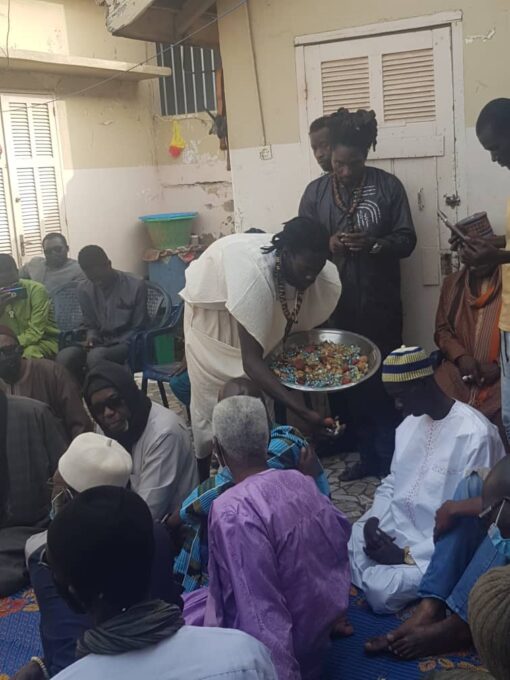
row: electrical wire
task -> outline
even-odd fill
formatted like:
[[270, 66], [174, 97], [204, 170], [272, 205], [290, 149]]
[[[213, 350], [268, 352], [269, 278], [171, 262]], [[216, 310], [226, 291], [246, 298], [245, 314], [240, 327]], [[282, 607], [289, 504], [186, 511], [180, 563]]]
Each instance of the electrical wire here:
[[10, 66], [10, 58], [9, 45], [10, 41], [11, 23], [11, 0], [8, 0], [7, 9], [7, 22], [6, 43], [6, 47], [5, 52], [7, 60], [7, 68], [11, 67]]
[[162, 50], [125, 70], [115, 74], [96, 83], [72, 92], [56, 97], [52, 99], [31, 105], [32, 106], [50, 105], [56, 102], [81, 95], [94, 89], [100, 87], [121, 77], [125, 74], [130, 72], [154, 60], [157, 60], [158, 56], [162, 55], [174, 48], [177, 47], [234, 12], [249, 0], [241, 0], [230, 8], [219, 15], [218, 15], [202, 26], [184, 37], [178, 41], [169, 45]]

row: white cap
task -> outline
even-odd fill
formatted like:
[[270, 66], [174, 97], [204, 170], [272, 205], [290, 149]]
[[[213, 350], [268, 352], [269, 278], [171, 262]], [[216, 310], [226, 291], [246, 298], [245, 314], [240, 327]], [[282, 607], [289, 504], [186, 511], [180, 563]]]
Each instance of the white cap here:
[[89, 432], [81, 434], [75, 438], [60, 459], [58, 466], [59, 472], [66, 484], [79, 493], [97, 486], [108, 485], [122, 487], [126, 487], [132, 470], [132, 459], [129, 453], [117, 442], [103, 435]]

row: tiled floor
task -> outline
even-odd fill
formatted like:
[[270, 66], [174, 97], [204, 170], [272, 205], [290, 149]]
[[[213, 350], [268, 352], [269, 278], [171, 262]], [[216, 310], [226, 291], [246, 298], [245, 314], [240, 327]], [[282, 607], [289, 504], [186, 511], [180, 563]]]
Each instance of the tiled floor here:
[[339, 478], [342, 472], [360, 459], [358, 453], [351, 453], [344, 456], [333, 456], [322, 459], [322, 463], [326, 470], [331, 489], [332, 499], [336, 506], [343, 511], [348, 518], [353, 522], [360, 518], [363, 513], [371, 506], [376, 489], [381, 481], [376, 477], [368, 477], [361, 480], [349, 482], [342, 482]]
[[[358, 454], [352, 453], [346, 455], [323, 457], [321, 461], [326, 470], [331, 489], [332, 499], [336, 506], [344, 512], [351, 522], [355, 521], [371, 506], [375, 491], [379, 483], [379, 479], [375, 477], [369, 477], [362, 480], [351, 482], [341, 482], [339, 478], [342, 472], [349, 467], [359, 459]], [[186, 414], [182, 406], [167, 388], [167, 393], [170, 407], [186, 420]], [[155, 401], [160, 403], [160, 396], [156, 383], [149, 383], [149, 396]]]

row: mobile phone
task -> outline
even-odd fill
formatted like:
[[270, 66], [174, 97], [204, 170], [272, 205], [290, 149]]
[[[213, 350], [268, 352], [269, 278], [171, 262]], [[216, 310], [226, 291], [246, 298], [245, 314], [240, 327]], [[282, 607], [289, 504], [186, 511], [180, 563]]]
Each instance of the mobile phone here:
[[0, 289], [1, 294], [7, 294], [11, 300], [19, 300], [27, 298], [27, 292], [26, 288], [20, 285], [21, 286], [13, 286]]
[[438, 218], [442, 221], [445, 226], [460, 240], [465, 243], [467, 239], [464, 233], [454, 224], [450, 222], [444, 212], [438, 209], [437, 214]]

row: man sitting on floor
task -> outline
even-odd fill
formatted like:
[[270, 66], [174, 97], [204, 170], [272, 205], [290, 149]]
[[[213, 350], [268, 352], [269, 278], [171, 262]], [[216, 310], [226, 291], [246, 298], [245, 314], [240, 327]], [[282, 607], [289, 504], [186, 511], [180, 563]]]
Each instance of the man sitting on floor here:
[[[174, 532], [182, 532], [185, 537], [184, 546], [174, 565], [174, 574], [182, 583], [185, 592], [190, 592], [208, 583], [207, 567], [208, 559], [207, 534], [207, 519], [214, 500], [235, 484], [229, 468], [222, 468], [217, 473], [201, 484], [185, 499], [180, 508], [167, 519], [167, 527]], [[278, 469], [296, 469], [315, 478], [318, 488], [324, 495], [329, 496], [330, 490], [326, 476], [318, 458], [306, 441], [295, 428], [288, 426], [276, 426], [271, 429], [268, 450], [268, 467]], [[227, 382], [220, 391], [219, 401], [234, 396], [251, 396], [264, 402], [263, 392], [248, 378], [237, 378]]]
[[[59, 595], [45, 560], [47, 531], [32, 537], [27, 543], [25, 550], [31, 582], [39, 607], [41, 640], [45, 657], [31, 662], [18, 671], [15, 680], [45, 680], [41, 664], [42, 661], [51, 677], [76, 661], [76, 645], [78, 640], [92, 624], [88, 616], [73, 611]], [[132, 460], [127, 451], [115, 441], [95, 433], [86, 433], [77, 437], [60, 459], [57, 470], [53, 478], [52, 513], [53, 519], [74, 497], [90, 488], [106, 485], [118, 487], [127, 487], [132, 469]], [[179, 587], [172, 580], [171, 567], [174, 555], [172, 545], [168, 533], [160, 523], [153, 523], [155, 550], [150, 588], [151, 596], [182, 607]]]
[[122, 364], [127, 360], [130, 340], [136, 333], [145, 327], [147, 315], [147, 289], [144, 281], [131, 274], [113, 269], [111, 262], [103, 249], [95, 245], [83, 247], [78, 256], [78, 261], [88, 280], [81, 284], [78, 290], [78, 297], [83, 315], [83, 325], [86, 332], [85, 345], [67, 347], [59, 352], [57, 360], [68, 368], [81, 385], [85, 366], [90, 370], [100, 361], [104, 359]]
[[77, 661], [54, 677], [60, 680], [138, 680], [142, 678], [164, 680], [210, 680], [222, 677], [231, 680], [276, 680], [276, 675], [267, 650], [259, 642], [239, 631], [186, 627], [178, 606], [148, 596], [154, 549], [151, 514], [143, 500], [131, 491], [104, 485], [84, 491], [57, 515], [48, 532], [47, 558], [59, 590], [72, 606], [88, 613], [94, 624], [80, 639], [77, 648]]
[[[436, 381], [447, 395], [470, 405], [479, 410], [500, 429], [504, 442], [506, 441], [501, 418], [501, 400], [500, 369], [498, 363], [500, 347], [500, 332], [498, 326], [502, 298], [501, 269], [495, 265], [475, 267], [464, 267], [458, 272], [446, 277], [443, 283], [436, 319], [435, 342], [445, 358], [435, 372]], [[495, 236], [486, 218], [473, 224], [457, 225], [469, 237], [480, 237], [487, 238]], [[464, 248], [461, 244], [460, 249], [461, 256]]]
[[17, 266], [13, 258], [9, 254], [0, 254], [0, 324], [11, 328], [16, 335], [23, 349], [23, 356], [27, 358], [53, 358], [58, 350], [58, 338], [59, 332], [55, 324], [51, 302], [47, 292], [42, 284], [32, 281], [20, 279]]
[[91, 422], [86, 412], [77, 386], [71, 376], [64, 367], [51, 360], [43, 359], [27, 359], [22, 357], [23, 351], [16, 336], [12, 330], [5, 326], [0, 326], [0, 389], [11, 395], [26, 397], [40, 401], [47, 404], [56, 418], [60, 421], [69, 441], [81, 433], [91, 430]]
[[[493, 468], [483, 482], [481, 474], [473, 473], [459, 484], [453, 500], [443, 506], [437, 514], [436, 527], [437, 542], [428, 568], [419, 587], [418, 596], [423, 599], [411, 618], [398, 628], [387, 635], [370, 640], [366, 645], [368, 653], [377, 653], [388, 649], [400, 658], [408, 659], [455, 652], [470, 647], [472, 643], [471, 631], [468, 623], [468, 600], [473, 587], [481, 576], [490, 570], [510, 563], [510, 458], [506, 457]], [[447, 616], [448, 609], [452, 615]]]
[[84, 390], [85, 399], [92, 415], [104, 434], [119, 442], [132, 456], [133, 468], [130, 480], [131, 487], [147, 502], [155, 521], [176, 510], [197, 484], [198, 476], [189, 432], [184, 422], [172, 411], [152, 401], [138, 388], [134, 379], [127, 368], [105, 361], [98, 364], [88, 375]]
[[433, 533], [435, 512], [444, 502], [452, 497], [459, 482], [466, 475], [479, 468], [489, 468], [506, 455], [497, 428], [475, 409], [444, 394], [435, 381], [430, 361], [422, 348], [404, 348], [391, 352], [383, 364], [383, 379], [386, 388], [406, 418], [397, 430], [395, 453], [390, 472], [376, 492], [372, 508], [353, 526], [349, 549], [353, 583], [363, 590], [371, 607], [378, 613], [395, 612], [417, 598], [420, 583], [434, 551]]
[[30, 279], [44, 285], [50, 296], [59, 288], [74, 281], [81, 282], [85, 280], [85, 276], [77, 261], [68, 257], [69, 248], [64, 235], [57, 233], [49, 233], [44, 238], [42, 242], [44, 257], [35, 257], [20, 268], [20, 276], [24, 279]]
[[214, 409], [213, 424], [214, 447], [221, 464], [230, 470], [235, 484], [214, 501], [209, 517], [209, 587], [194, 591], [185, 598], [185, 619], [189, 615], [198, 623], [201, 609], [204, 625], [233, 627], [251, 634], [266, 645], [271, 653], [280, 680], [319, 679], [331, 627], [347, 610], [350, 584], [347, 545], [350, 529], [349, 522], [318, 489], [312, 478], [294, 470], [268, 469], [267, 453], [269, 438], [269, 427], [266, 409], [260, 400], [245, 395], [223, 399]]
[[0, 390], [0, 597], [5, 597], [17, 591], [28, 583], [24, 562], [24, 549], [27, 539], [34, 534], [43, 531], [47, 526], [50, 507], [50, 495], [47, 481], [54, 474], [58, 461], [66, 446], [60, 429], [48, 406], [36, 400], [7, 396]]

